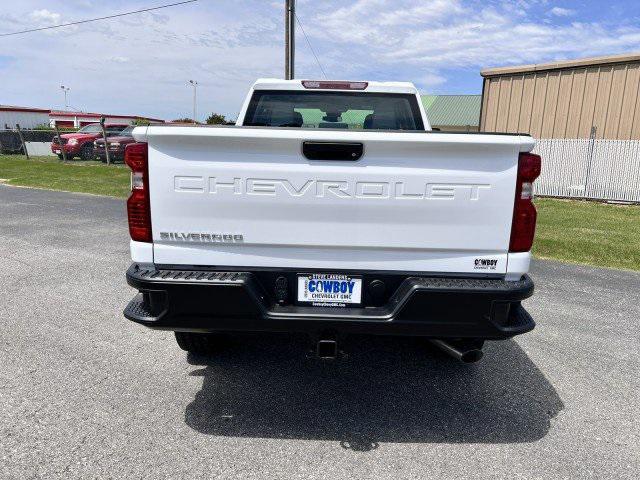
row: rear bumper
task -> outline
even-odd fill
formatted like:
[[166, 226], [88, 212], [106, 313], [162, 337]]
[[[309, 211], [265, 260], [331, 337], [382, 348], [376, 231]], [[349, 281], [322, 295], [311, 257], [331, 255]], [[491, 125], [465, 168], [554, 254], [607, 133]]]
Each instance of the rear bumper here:
[[448, 278], [428, 276], [405, 276], [383, 306], [362, 308], [340, 308], [278, 305], [260, 282], [257, 274], [251, 272], [157, 269], [152, 265], [134, 264], [127, 271], [127, 282], [141, 292], [129, 303], [124, 312], [126, 318], [151, 328], [182, 331], [210, 332], [215, 331], [250, 331], [315, 332], [330, 330], [343, 333], [362, 333], [386, 335], [410, 335], [440, 338], [469, 338], [504, 339], [532, 330], [536, 324], [519, 302], [533, 295], [533, 281], [526, 275], [514, 282], [484, 278]]

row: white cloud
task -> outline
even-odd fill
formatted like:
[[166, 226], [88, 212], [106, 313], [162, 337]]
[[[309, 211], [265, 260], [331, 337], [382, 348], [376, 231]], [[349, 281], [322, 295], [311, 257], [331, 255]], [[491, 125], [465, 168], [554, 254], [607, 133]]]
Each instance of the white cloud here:
[[[71, 87], [70, 98], [72, 105], [91, 111], [144, 114], [172, 119], [190, 114], [192, 91], [186, 81], [190, 78], [198, 79], [199, 112], [217, 111], [234, 117], [248, 88], [258, 76], [282, 76], [284, 63], [283, 40], [283, 2], [256, 0], [218, 0], [165, 9], [157, 12], [6, 38], [0, 44], [0, 76], [3, 86], [3, 103], [58, 107], [64, 102], [59, 88], [60, 82]], [[630, 21], [612, 25], [593, 21], [569, 23], [555, 13], [547, 0], [353, 0], [298, 0], [298, 14], [328, 77], [379, 80], [410, 80], [427, 91], [449, 89], [462, 73], [473, 79], [456, 88], [468, 88], [469, 93], [480, 90], [480, 68], [640, 50], [640, 27]], [[9, 13], [0, 11], [0, 31], [7, 32], [103, 15], [103, 2], [79, 0], [50, 0], [44, 10], [41, 0], [23, 0]], [[319, 78], [320, 72], [302, 34], [298, 29], [296, 64], [297, 77]], [[117, 2], [112, 12], [124, 11], [128, 2]]]
[[434, 87], [444, 84], [448, 80], [444, 76], [433, 73], [428, 73], [418, 78], [414, 79], [414, 82], [418, 88], [428, 91]]
[[33, 20], [42, 24], [54, 25], [60, 23], [61, 15], [58, 13], [52, 12], [46, 9], [32, 11], [28, 16]]
[[408, 25], [414, 27], [418, 22], [424, 24], [439, 21], [456, 14], [464, 12], [459, 0], [433, 0], [426, 3], [403, 9], [384, 11], [378, 16], [380, 25], [394, 26], [401, 25]]
[[[62, 83], [71, 87], [69, 94], [70, 105], [88, 111], [141, 114], [170, 119], [190, 115], [192, 90], [186, 81], [190, 78], [198, 79], [198, 110], [202, 116], [214, 111], [234, 116], [240, 108], [245, 93], [257, 76], [280, 76], [284, 61], [279, 43], [282, 37], [278, 30], [282, 23], [280, 15], [264, 15], [251, 4], [241, 12], [232, 0], [220, 0], [215, 7], [193, 8], [186, 7], [162, 10], [163, 15], [145, 14], [121, 18], [117, 20], [78, 25], [76, 29], [64, 28], [6, 38], [0, 45], [0, 57], [6, 56], [6, 60], [0, 64], [0, 75], [3, 85], [3, 102], [57, 108], [62, 106], [64, 99], [58, 86]], [[32, 6], [39, 0], [24, 0], [25, 12], [0, 13], [0, 31], [14, 31], [50, 23], [59, 23], [100, 15], [102, 2], [96, 2], [94, 10], [80, 11], [62, 0], [53, 0], [54, 5], [44, 12]]]
[[[524, 18], [520, 14], [533, 6], [520, 1], [516, 12], [512, 3], [507, 3], [508, 8], [499, 3], [491, 2], [434, 1], [425, 6], [415, 6], [415, 1], [359, 0], [352, 5], [329, 13], [317, 15], [308, 29], [315, 40], [331, 38], [334, 46], [349, 44], [348, 55], [359, 60], [354, 65], [357, 69], [374, 61], [378, 68], [394, 69], [397, 65], [406, 70], [408, 65], [433, 71], [455, 68], [479, 68], [496, 65], [537, 62], [562, 56], [575, 57], [640, 49], [640, 27], [606, 27], [597, 23], [574, 23], [567, 25], [540, 24], [536, 13]], [[389, 21], [412, 17], [412, 22]]]
[[575, 14], [574, 10], [555, 6], [557, 7], [553, 7], [550, 11], [551, 14], [560, 17], [566, 17], [571, 16]]

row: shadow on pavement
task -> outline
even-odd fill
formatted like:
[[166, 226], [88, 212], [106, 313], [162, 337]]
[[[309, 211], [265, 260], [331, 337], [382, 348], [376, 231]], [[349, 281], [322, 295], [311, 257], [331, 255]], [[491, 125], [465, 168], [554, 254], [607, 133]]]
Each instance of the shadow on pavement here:
[[190, 374], [203, 377], [202, 389], [185, 410], [185, 421], [192, 428], [201, 433], [222, 436], [324, 440], [338, 441], [342, 447], [358, 451], [368, 451], [385, 442], [427, 442], [502, 443], [533, 442], [545, 436], [550, 427], [550, 420], [562, 410], [563, 403], [550, 383], [514, 340], [486, 343], [484, 360], [474, 365], [460, 364], [435, 350], [422, 339], [351, 336], [340, 346], [347, 354], [334, 363], [323, 363], [312, 357], [305, 337], [266, 335], [237, 337], [228, 348], [209, 359], [188, 355], [189, 363], [204, 366]]

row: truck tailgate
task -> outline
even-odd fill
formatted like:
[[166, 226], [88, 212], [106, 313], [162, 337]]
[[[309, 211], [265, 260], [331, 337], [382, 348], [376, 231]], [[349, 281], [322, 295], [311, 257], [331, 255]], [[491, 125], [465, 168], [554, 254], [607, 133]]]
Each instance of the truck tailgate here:
[[[519, 152], [533, 149], [533, 139], [523, 136], [402, 132], [316, 130], [289, 128], [152, 126], [134, 131], [135, 139], [149, 143], [149, 176], [154, 263], [164, 265], [221, 266], [337, 270], [375, 270], [413, 272], [490, 273], [503, 274], [506, 270]], [[363, 144], [363, 156], [356, 161], [309, 160], [302, 153], [302, 143], [307, 142], [350, 142]]]

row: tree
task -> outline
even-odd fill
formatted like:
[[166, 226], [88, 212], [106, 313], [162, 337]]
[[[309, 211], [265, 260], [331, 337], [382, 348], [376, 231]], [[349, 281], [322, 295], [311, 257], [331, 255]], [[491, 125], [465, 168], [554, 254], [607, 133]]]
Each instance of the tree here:
[[213, 125], [227, 124], [228, 123], [224, 115], [215, 113], [211, 113], [207, 118], [206, 120], [206, 124]]
[[181, 118], [173, 120], [170, 121], [173, 123], [189, 123], [193, 124], [194, 123], [193, 119], [186, 117], [185, 118]]

